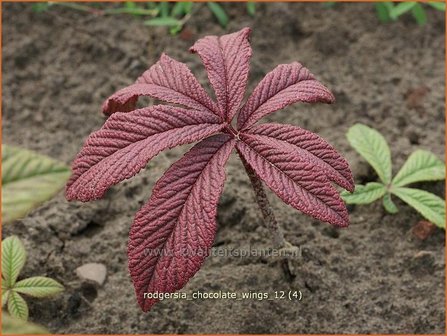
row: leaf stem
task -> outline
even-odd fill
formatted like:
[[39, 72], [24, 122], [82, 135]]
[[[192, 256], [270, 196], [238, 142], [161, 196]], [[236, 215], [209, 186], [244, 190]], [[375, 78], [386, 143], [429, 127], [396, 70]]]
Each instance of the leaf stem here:
[[273, 237], [273, 241], [275, 248], [281, 248], [288, 247], [290, 244], [286, 242], [282, 229], [278, 223], [276, 219], [271, 206], [268, 199], [263, 185], [261, 180], [260, 180], [255, 172], [239, 152], [239, 155], [243, 163], [248, 176], [252, 185], [255, 195], [255, 199], [262, 213], [266, 227], [268, 228], [271, 233]]

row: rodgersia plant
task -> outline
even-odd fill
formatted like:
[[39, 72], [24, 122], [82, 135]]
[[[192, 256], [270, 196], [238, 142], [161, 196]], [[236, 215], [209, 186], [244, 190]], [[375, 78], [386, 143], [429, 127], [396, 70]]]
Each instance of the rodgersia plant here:
[[[168, 169], [155, 185], [149, 200], [137, 213], [130, 231], [128, 246], [129, 268], [140, 307], [146, 312], [158, 300], [145, 298], [145, 293], [161, 292], [168, 293], [181, 289], [199, 269], [213, 243], [216, 231], [216, 210], [225, 179], [224, 167], [232, 151], [236, 150], [244, 165], [255, 191], [256, 198], [268, 227], [272, 230], [274, 242], [277, 247], [287, 246], [264, 191], [261, 180], [286, 203], [306, 214], [339, 227], [348, 226], [348, 215], [345, 205], [331, 181], [350, 191], [354, 189], [353, 178], [347, 162], [324, 140], [315, 134], [295, 126], [271, 123], [255, 125], [261, 118], [296, 102], [315, 103], [333, 103], [334, 97], [307, 69], [297, 62], [279, 65], [260, 82], [246, 102], [242, 104], [249, 73], [249, 63], [252, 52], [249, 42], [250, 28], [245, 28], [238, 32], [220, 37], [208, 36], [197, 41], [190, 50], [201, 58], [215, 93], [216, 101], [210, 98], [185, 64], [176, 61], [165, 54], [133, 84], [113, 94], [103, 105], [103, 112], [109, 117], [102, 128], [89, 136], [73, 164], [71, 178], [67, 184], [66, 195], [69, 200], [89, 201], [102, 197], [109, 187], [133, 176], [146, 166], [149, 160], [165, 149], [184, 144], [201, 141]], [[138, 96], [148, 96], [174, 105], [156, 105], [135, 110]], [[236, 126], [231, 121], [237, 116]]]

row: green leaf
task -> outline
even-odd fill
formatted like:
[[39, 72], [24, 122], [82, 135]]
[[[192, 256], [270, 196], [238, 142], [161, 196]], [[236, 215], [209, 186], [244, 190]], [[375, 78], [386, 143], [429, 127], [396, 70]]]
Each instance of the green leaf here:
[[[377, 15], [378, 17], [381, 22], [388, 22], [392, 19], [391, 18], [389, 14], [390, 8], [388, 4], [381, 2], [379, 2], [375, 4]], [[393, 7], [392, 3], [391, 5], [391, 9]]]
[[411, 10], [417, 3], [418, 2], [401, 2], [396, 5], [393, 8], [390, 12], [390, 16], [392, 19], [396, 19], [403, 14]]
[[16, 283], [14, 287], [15, 291], [20, 293], [39, 298], [54, 295], [59, 293], [63, 291], [64, 287], [59, 283], [51, 278], [37, 276], [39, 277], [33, 277], [22, 280]]
[[35, 153], [31, 151], [6, 145], [2, 145], [2, 216], [3, 224], [19, 218], [25, 215], [30, 211], [56, 194], [65, 184], [70, 174], [70, 169], [64, 164], [46, 156]]
[[28, 313], [29, 315], [28, 307], [24, 299], [19, 294], [12, 290], [11, 290], [9, 295], [8, 306], [8, 311], [11, 315], [12, 317], [17, 318], [24, 320], [28, 320]]
[[212, 2], [208, 2], [207, 4], [209, 8], [214, 15], [217, 19], [220, 25], [224, 28], [226, 27], [229, 21], [229, 19], [224, 9], [217, 3]]
[[156, 18], [144, 21], [144, 24], [150, 26], [161, 26], [176, 27], [180, 25], [181, 27], [181, 22], [178, 20], [174, 18], [170, 17], [166, 17], [164, 18]]
[[32, 10], [35, 12], [39, 13], [44, 12], [48, 10], [51, 4], [47, 2], [44, 2], [40, 3], [36, 3], [32, 5]]
[[391, 194], [390, 193], [386, 193], [384, 196], [383, 201], [383, 205], [385, 209], [388, 213], [394, 214], [398, 212], [398, 208], [397, 207], [394, 203], [391, 198]]
[[49, 332], [44, 328], [38, 325], [18, 319], [12, 317], [8, 314], [2, 313], [2, 334], [12, 334], [16, 335], [21, 334], [19, 335], [28, 334], [49, 334]]
[[374, 169], [383, 183], [387, 186], [391, 181], [392, 168], [391, 163], [391, 154], [387, 143], [383, 136], [377, 131], [363, 124], [356, 124], [348, 130], [347, 137], [351, 145]]
[[439, 197], [431, 193], [422, 190], [410, 188], [402, 187], [398, 187], [393, 189], [392, 187], [391, 192], [400, 198], [405, 202], [411, 206], [421, 214], [425, 218], [434, 224], [441, 228], [445, 228], [445, 201]]
[[176, 2], [171, 11], [171, 16], [174, 17], [180, 17], [185, 13], [184, 8], [184, 3], [182, 2]]
[[421, 5], [421, 4], [418, 3], [411, 9], [412, 13], [412, 14], [416, 21], [419, 25], [424, 25], [427, 21], [427, 17], [424, 9]]
[[256, 6], [255, 2], [250, 1], [248, 2], [247, 3], [247, 11], [250, 16], [254, 17], [255, 15], [256, 10]]
[[137, 4], [135, 2], [127, 1], [124, 3], [124, 7], [128, 9], [133, 9], [138, 8]]
[[166, 1], [164, 1], [159, 3], [159, 8], [160, 14], [162, 18], [167, 18], [169, 15], [169, 3]]
[[423, 181], [432, 181], [445, 179], [445, 164], [432, 153], [424, 150], [417, 150], [411, 154], [400, 170], [393, 179], [392, 184], [396, 186], [403, 186], [412, 183]]
[[184, 4], [184, 10], [185, 14], [190, 14], [192, 10], [194, 3], [192, 2], [186, 2], [182, 3]]
[[17, 236], [12, 236], [7, 238], [2, 241], [2, 277], [4, 281], [7, 288], [12, 288], [16, 282], [18, 276], [26, 261], [26, 251], [22, 243]]
[[102, 11], [106, 14], [130, 14], [136, 16], [155, 16], [158, 14], [158, 10], [155, 9], [153, 10], [138, 7], [132, 8], [122, 7], [120, 8], [107, 8]]
[[371, 203], [380, 198], [385, 194], [386, 190], [385, 186], [383, 184], [375, 182], [371, 182], [364, 185], [356, 185], [354, 193], [350, 193], [347, 191], [343, 191], [341, 194], [342, 199], [349, 204], [367, 204]]
[[8, 290], [2, 289], [2, 309], [5, 306], [8, 300], [10, 292], [10, 290]]
[[333, 8], [336, 4], [336, 2], [324, 2], [323, 4], [323, 8], [328, 9]]
[[445, 11], [446, 7], [446, 6], [445, 2], [426, 2], [426, 4], [440, 11]]

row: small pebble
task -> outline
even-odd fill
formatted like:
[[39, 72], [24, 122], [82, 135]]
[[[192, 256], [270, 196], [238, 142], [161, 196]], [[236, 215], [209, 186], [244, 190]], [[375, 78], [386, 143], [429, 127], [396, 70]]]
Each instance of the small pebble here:
[[107, 269], [105, 265], [100, 263], [89, 263], [81, 266], [76, 269], [76, 273], [79, 278], [83, 280], [93, 281], [97, 283], [100, 287], [101, 286], [103, 285], [106, 279], [107, 271]]

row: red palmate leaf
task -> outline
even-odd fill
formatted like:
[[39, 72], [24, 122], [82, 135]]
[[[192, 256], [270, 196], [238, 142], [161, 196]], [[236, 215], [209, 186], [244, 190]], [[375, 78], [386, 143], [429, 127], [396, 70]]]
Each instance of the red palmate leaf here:
[[[209, 80], [214, 89], [217, 103], [211, 99], [187, 67], [163, 54], [158, 62], [148, 70], [133, 84], [113, 94], [103, 105], [103, 112], [110, 116], [101, 129], [91, 134], [73, 163], [73, 173], [67, 185], [66, 198], [87, 201], [101, 197], [109, 187], [136, 174], [160, 151], [179, 145], [202, 140], [181, 159], [171, 166], [157, 183], [149, 200], [137, 214], [130, 232], [128, 245], [129, 267], [139, 304], [145, 312], [158, 300], [145, 297], [145, 293], [170, 293], [182, 288], [199, 269], [212, 245], [216, 229], [216, 209], [225, 178], [224, 166], [232, 150], [236, 145], [239, 154], [265, 183], [284, 201], [304, 213], [337, 226], [348, 226], [348, 216], [346, 208], [331, 181], [349, 190], [353, 190], [354, 186], [348, 163], [327, 142], [315, 134], [295, 126], [274, 124], [254, 125], [262, 117], [296, 102], [332, 102], [334, 98], [327, 88], [317, 81], [309, 71], [298, 63], [278, 66], [262, 80], [244, 105], [240, 107], [246, 89], [251, 51], [249, 42], [250, 28], [245, 28], [238, 32], [219, 37], [209, 36], [198, 40], [190, 50], [199, 55], [207, 71]], [[134, 110], [139, 96], [148, 96], [177, 106], [158, 105]], [[237, 131], [230, 123], [238, 111]]]
[[325, 174], [334, 182], [351, 192], [354, 190], [354, 183], [351, 170], [346, 160], [327, 142], [316, 134], [293, 125], [277, 124], [267, 124], [255, 125], [246, 132], [249, 134], [254, 134], [258, 136], [264, 136], [283, 141], [296, 146], [294, 154], [308, 161]]
[[142, 310], [147, 311], [158, 300], [152, 299], [145, 299], [144, 293], [152, 293], [156, 292], [167, 293], [173, 292], [183, 287], [189, 279], [199, 270], [213, 243], [216, 230], [216, 215], [218, 199], [222, 191], [225, 178], [224, 166], [236, 142], [231, 136], [222, 134], [205, 139], [195, 146], [181, 159], [172, 166], [157, 183], [149, 200], [136, 215], [130, 234], [128, 246], [129, 268], [135, 288], [137, 298]]
[[69, 200], [75, 199], [83, 201], [87, 201], [102, 197], [106, 190], [111, 186], [138, 173], [151, 159], [161, 151], [175, 146], [200, 140], [220, 130], [223, 126], [217, 116], [179, 108], [160, 105], [156, 105], [126, 113], [115, 113], [109, 118], [101, 129], [91, 134], [72, 165], [72, 175], [67, 185], [66, 196]]
[[171, 58], [165, 54], [162, 54], [159, 61], [137, 79], [136, 83], [118, 91], [113, 95], [107, 99], [103, 105], [103, 113], [109, 115], [117, 111], [126, 112], [134, 109], [139, 96], [147, 96], [171, 103], [178, 104], [200, 111], [207, 111], [219, 115], [218, 108], [215, 103], [211, 100], [203, 88], [185, 64], [179, 62]]
[[334, 97], [328, 89], [315, 79], [308, 69], [297, 62], [290, 64], [283, 64], [276, 67], [273, 71], [269, 72], [257, 86], [239, 113], [238, 118], [238, 128], [242, 130], [246, 129], [268, 114], [276, 111], [296, 102], [315, 103], [317, 102], [330, 103], [334, 102]]
[[250, 28], [245, 28], [237, 32], [219, 37], [215, 36], [208, 36], [198, 40], [190, 50], [200, 56], [203, 62], [208, 75], [209, 80], [213, 87], [215, 92], [219, 108], [226, 121], [230, 121], [236, 113], [244, 96], [248, 78], [250, 64], [249, 63], [252, 52], [248, 39], [251, 32]]
[[294, 153], [295, 148], [291, 145], [268, 137], [249, 134], [241, 134], [242, 141], [237, 143], [237, 148], [240, 153], [261, 179], [286, 203], [308, 215], [335, 225], [343, 227], [348, 225], [348, 214], [345, 206], [337, 191], [330, 183], [324, 173], [308, 160]]

